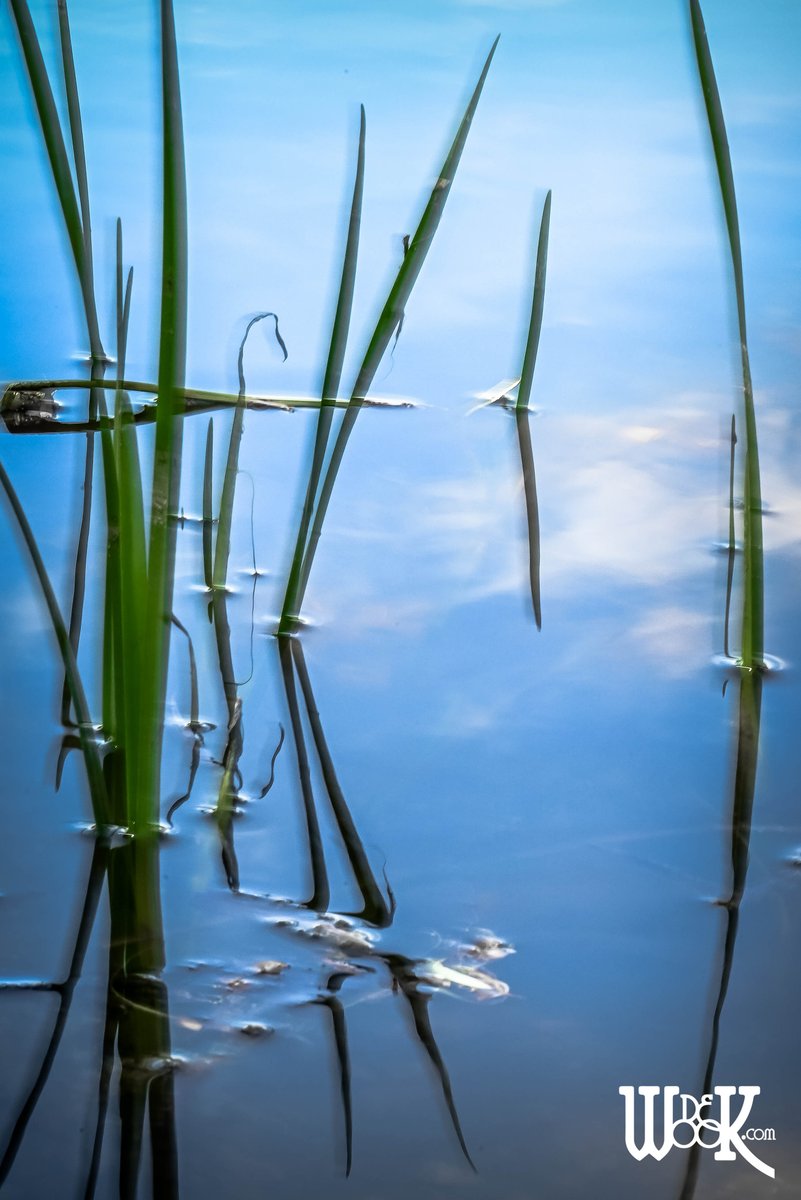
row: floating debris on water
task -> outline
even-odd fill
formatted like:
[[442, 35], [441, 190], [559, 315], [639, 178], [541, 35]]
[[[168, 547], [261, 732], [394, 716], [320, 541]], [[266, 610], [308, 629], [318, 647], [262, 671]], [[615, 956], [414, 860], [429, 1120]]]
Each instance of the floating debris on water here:
[[271, 1035], [275, 1032], [274, 1028], [268, 1025], [257, 1022], [247, 1022], [239, 1025], [235, 1027], [236, 1031], [243, 1035], [252, 1038], [259, 1038]]
[[467, 966], [451, 967], [441, 960], [426, 960], [418, 964], [417, 973], [421, 983], [444, 989], [457, 987], [474, 994], [480, 999], [507, 997], [510, 993], [509, 985], [487, 972], [474, 967]]
[[469, 957], [482, 961], [492, 961], [501, 959], [516, 953], [515, 947], [508, 942], [498, 937], [490, 931], [482, 929], [478, 931], [471, 942], [461, 947], [462, 952]]
[[276, 960], [265, 960], [255, 964], [253, 970], [256, 975], [263, 976], [279, 976], [284, 970], [288, 969], [289, 964]]
[[275, 928], [286, 928], [304, 938], [322, 943], [342, 956], [360, 956], [373, 954], [375, 950], [375, 934], [338, 915], [330, 914], [322, 914], [307, 922], [297, 919], [283, 918], [271, 919], [270, 924]]
[[203, 1030], [204, 1026], [204, 1022], [190, 1017], [182, 1017], [177, 1019], [180, 1027], [191, 1032], [199, 1032]]

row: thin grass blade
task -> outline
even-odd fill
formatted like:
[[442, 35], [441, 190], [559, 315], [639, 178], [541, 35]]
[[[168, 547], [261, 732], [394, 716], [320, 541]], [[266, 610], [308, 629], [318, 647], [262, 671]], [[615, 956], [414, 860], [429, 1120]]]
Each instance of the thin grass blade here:
[[492, 46], [422, 216], [383, 308], [369, 343], [335, 442], [322, 484], [301, 571], [295, 607], [300, 612], [317, 546], [335, 482], [349, 437], [382, 358], [403, 315], [439, 224], [498, 42], [497, 37]]
[[525, 349], [516, 405], [518, 410], [528, 408], [541, 333], [544, 305], [551, 206], [551, 192], [549, 189], [544, 204], [538, 238], [533, 295], [530, 322]]
[[358, 254], [363, 192], [366, 124], [364, 107], [361, 105], [357, 164], [341, 278], [323, 384], [310, 470], [282, 611], [279, 632], [287, 632], [298, 616], [298, 592], [309, 530], [323, 467], [333, 416], [334, 403], [338, 395], [351, 318]]

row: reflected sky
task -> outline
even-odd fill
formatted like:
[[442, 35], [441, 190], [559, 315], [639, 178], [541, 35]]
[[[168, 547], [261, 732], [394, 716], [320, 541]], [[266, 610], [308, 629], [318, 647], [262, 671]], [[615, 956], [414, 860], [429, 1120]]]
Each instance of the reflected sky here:
[[[617, 1086], [678, 1072], [691, 1087], [701, 1061], [721, 923], [712, 903], [724, 881], [734, 705], [711, 658], [722, 650], [729, 416], [740, 405], [724, 237], [683, 3], [616, 0], [442, 0], [425, 4], [177, 4], [190, 192], [189, 384], [236, 390], [236, 353], [249, 313], [277, 311], [290, 358], [256, 330], [247, 345], [249, 390], [313, 394], [320, 383], [361, 101], [367, 108], [367, 175], [348, 379], [482, 57], [498, 30], [503, 36], [438, 236], [410, 304], [396, 351], [379, 369], [374, 391], [418, 398], [418, 411], [364, 411], [345, 458], [310, 585], [304, 643], [331, 754], [378, 880], [384, 863], [399, 905], [382, 950], [429, 960], [480, 927], [495, 930], [519, 951], [502, 966], [511, 996], [484, 1009], [438, 995], [430, 1008], [481, 1177], [468, 1174], [398, 997], [369, 977], [348, 992], [358, 1180], [349, 1195], [521, 1197], [641, 1196], [643, 1175], [624, 1162]], [[704, 11], [725, 108], [739, 201], [765, 501], [767, 648], [791, 667], [767, 683], [757, 824], [720, 1071], [763, 1082], [777, 1130], [776, 1166], [792, 1174], [798, 1101], [788, 1083], [796, 1049], [798, 875], [782, 859], [801, 840], [797, 802], [799, 463], [799, 174], [801, 8], [795, 3], [706, 0]], [[290, 957], [299, 980], [284, 1006], [257, 1011], [280, 1035], [178, 1077], [178, 1112], [186, 1130], [215, 1121], [227, 1096], [226, 1155], [203, 1143], [182, 1167], [189, 1194], [253, 1194], [252, 1140], [269, 1145], [261, 1179], [289, 1196], [344, 1195], [335, 1069], [320, 1010], [308, 1005], [317, 963], [227, 893], [208, 807], [214, 804], [227, 721], [201, 584], [201, 533], [189, 524], [179, 535], [177, 595], [199, 659], [202, 719], [212, 721], [195, 786], [163, 854], [171, 987], [177, 1013], [198, 1018], [187, 965], [204, 955], [214, 966], [204, 1005], [218, 1005], [223, 980], [260, 959]], [[240, 466], [254, 478], [257, 582], [251, 630], [250, 488], [243, 479], [236, 501], [229, 608], [233, 657], [241, 687], [248, 732], [242, 763], [246, 801], [235, 832], [243, 890], [291, 896], [310, 890], [297, 848], [302, 818], [287, 746], [269, 796], [257, 801], [285, 714], [272, 641], [313, 415], [248, 414]], [[152, 379], [156, 338], [157, 120], [154, 30], [130, 4], [73, 2], [73, 37], [87, 125], [100, 295], [111, 314], [114, 218], [120, 213], [135, 277], [128, 374]], [[0, 531], [6, 583], [0, 602], [4, 690], [45, 719], [3, 723], [8, 794], [30, 798], [27, 829], [12, 829], [0, 849], [0, 914], [13, 946], [10, 971], [33, 975], [61, 960], [52, 900], [31, 883], [31, 851], [71, 897], [79, 886], [73, 823], [85, 816], [79, 769], [70, 761], [60, 797], [52, 797], [58, 675], [40, 608], [8, 522]], [[82, 327], [7, 12], [0, 13], [0, 145], [7, 184], [0, 192], [0, 377], [81, 374]], [[527, 589], [526, 526], [514, 418], [495, 406], [468, 415], [477, 393], [519, 372], [537, 221], [546, 189], [553, 188], [548, 284], [530, 424], [540, 506], [543, 633], [536, 634]], [[68, 579], [84, 439], [2, 436], [2, 450], [59, 585]], [[76, 1114], [88, 1107], [78, 1082], [97, 1031], [87, 1002], [41, 1116], [40, 1135], [56, 1137], [66, 1096]], [[171, 799], [183, 793], [190, 756], [184, 645], [178, 646], [171, 681], [165, 788]], [[187, 421], [183, 503], [198, 514], [206, 421]], [[332, 907], [356, 903], [340, 845], [331, 861]], [[101, 564], [93, 558], [87, 628], [100, 613]], [[30, 1150], [19, 1179], [46, 1189], [48, 1177]], [[680, 1186], [678, 1169], [646, 1176], [666, 1198]], [[218, 482], [226, 445], [225, 418], [215, 418]], [[6, 1039], [24, 1018], [17, 999], [4, 1010]], [[30, 943], [12, 937], [21, 920], [41, 931]], [[48, 5], [33, 5], [40, 29], [53, 31]], [[87, 990], [99, 991], [102, 966], [92, 960]], [[192, 1057], [192, 1027], [184, 1027], [178, 1047]], [[752, 1194], [738, 1175], [726, 1194]]]

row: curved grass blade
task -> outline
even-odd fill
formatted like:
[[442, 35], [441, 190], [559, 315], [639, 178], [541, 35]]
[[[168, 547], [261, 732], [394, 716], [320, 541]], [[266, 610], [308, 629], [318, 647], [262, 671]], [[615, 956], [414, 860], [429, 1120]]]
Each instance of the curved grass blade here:
[[518, 410], [528, 408], [540, 338], [544, 306], [551, 204], [551, 191], [549, 190], [545, 199], [539, 231], [531, 314], [516, 404]]
[[297, 613], [301, 610], [307, 584], [329, 503], [348, 440], [384, 353], [403, 314], [438, 227], [467, 138], [484, 84], [499, 38], [495, 38], [435, 185], [377, 322], [356, 379], [348, 406], [345, 411], [324, 477], [300, 573], [295, 606]]
[[358, 254], [363, 192], [366, 124], [364, 105], [360, 109], [360, 123], [356, 171], [341, 278], [323, 383], [311, 463], [306, 491], [282, 609], [279, 633], [287, 633], [299, 614], [298, 594], [307, 539], [324, 462], [333, 416], [333, 410], [339, 389], [350, 324]]
[[232, 524], [233, 507], [240, 448], [244, 421], [246, 386], [244, 371], [244, 349], [251, 330], [256, 324], [269, 317], [274, 318], [276, 337], [281, 347], [286, 361], [287, 351], [278, 329], [278, 318], [274, 312], [263, 312], [257, 314], [249, 320], [239, 347], [238, 360], [239, 392], [231, 429], [226, 466], [222, 491], [216, 541], [213, 571], [213, 586], [220, 589], [226, 586]]
[[691, 25], [698, 67], [717, 170], [719, 188], [725, 216], [734, 283], [741, 357], [745, 427], [744, 527], [743, 548], [744, 574], [741, 660], [744, 666], [758, 668], [764, 665], [764, 602], [762, 508], [756, 421], [747, 339], [741, 244], [734, 181], [723, 112], [699, 1], [690, 0]]
[[197, 734], [193, 736], [188, 779], [186, 785], [184, 793], [175, 799], [167, 811], [165, 819], [167, 826], [173, 827], [173, 818], [180, 808], [190, 799], [194, 786], [200, 762], [200, 750], [203, 743], [202, 735]]
[[201, 728], [199, 716], [199, 694], [197, 666], [193, 643], [191, 636], [182, 622], [173, 613], [172, 622], [187, 639], [190, 683], [190, 718], [188, 728], [194, 732], [198, 732]]
[[271, 758], [270, 765], [270, 774], [267, 782], [261, 790], [259, 794], [259, 799], [264, 799], [274, 785], [275, 779], [275, 770], [276, 762], [285, 741], [285, 730], [283, 724], [279, 722], [279, 739]]

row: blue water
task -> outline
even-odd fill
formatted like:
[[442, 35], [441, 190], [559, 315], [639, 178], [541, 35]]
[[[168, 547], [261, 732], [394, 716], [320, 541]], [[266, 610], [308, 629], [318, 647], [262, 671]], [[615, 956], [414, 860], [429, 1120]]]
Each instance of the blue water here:
[[[248, 314], [276, 310], [290, 358], [256, 327], [245, 353], [250, 393], [313, 396], [319, 391], [354, 158], [358, 103], [368, 112], [364, 221], [347, 377], [349, 381], [492, 37], [503, 35], [448, 205], [394, 351], [380, 367], [373, 393], [415, 400], [417, 408], [363, 410], [345, 456], [310, 583], [301, 638], [328, 749], [377, 882], [398, 908], [362, 951], [309, 935], [312, 883], [295, 753], [274, 637], [315, 414], [248, 413], [240, 463], [229, 602], [235, 670], [243, 685], [243, 813], [234, 823], [242, 895], [228, 891], [213, 820], [227, 717], [202, 585], [200, 528], [187, 523], [177, 539], [176, 610], [194, 638], [206, 732], [194, 788], [160, 851], [181, 1196], [473, 1197], [490, 1200], [679, 1197], [687, 1154], [638, 1163], [625, 1151], [621, 1084], [675, 1084], [699, 1096], [724, 952], [732, 803], [738, 688], [714, 658], [722, 653], [730, 413], [740, 414], [737, 350], [724, 230], [684, 4], [570, 0], [549, 3], [261, 4], [176, 4], [187, 150], [190, 243], [188, 384], [235, 391], [237, 349]], [[704, 12], [726, 117], [738, 197], [765, 506], [766, 650], [782, 663], [765, 681], [748, 871], [713, 1081], [761, 1086], [751, 1123], [776, 1130], [760, 1152], [776, 1179], [702, 1151], [697, 1198], [793, 1196], [799, 1187], [798, 1023], [801, 813], [798, 806], [799, 630], [799, 141], [801, 10], [794, 3], [706, 0]], [[54, 793], [61, 671], [45, 613], [10, 517], [0, 520], [3, 837], [0, 841], [0, 971], [7, 982], [65, 978], [93, 846], [83, 766], [73, 753]], [[135, 275], [128, 377], [153, 379], [157, 350], [159, 130], [155, 13], [75, 0], [71, 17], [87, 138], [101, 316], [111, 329], [114, 219], [120, 214]], [[5, 381], [82, 375], [85, 334], [10, 16], [2, 13], [0, 376]], [[94, 1137], [108, 964], [108, 903], [103, 899], [55, 1062], [2, 1189], [14, 1198], [83, 1195]], [[69, 604], [85, 438], [3, 435], [0, 453], [23, 501], [64, 608]], [[520, 459], [513, 416], [475, 397], [518, 371], [530, 300], [536, 225], [547, 188], [554, 191], [546, 303], [530, 420], [540, 509], [543, 631], [531, 614]], [[0, 1154], [36, 1077], [57, 1012], [54, 994], [0, 991]], [[185, 644], [174, 636], [163, 769], [164, 811], [185, 790], [192, 749]], [[388, 968], [393, 955], [416, 962], [431, 996], [427, 1009], [475, 1173], [462, 1152], [438, 1077]], [[318, 1003], [333, 961], [355, 969], [340, 988], [352, 1071], [353, 1168], [345, 1179], [345, 1124], [330, 1010]], [[332, 922], [359, 902], [313, 752], [312, 775], [330, 876]], [[97, 507], [81, 656], [96, 706], [102, 601], [102, 505]], [[206, 416], [187, 419], [182, 506], [198, 515]], [[113, 1082], [96, 1195], [119, 1195], [118, 1067]], [[496, 994], [431, 977], [432, 962], [454, 972], [477, 966], [500, 982]], [[490, 932], [515, 952], [489, 961], [467, 951]], [[227, 421], [215, 415], [215, 488], [223, 477]], [[54, 12], [32, 6], [43, 41], [53, 50]], [[260, 800], [281, 726], [286, 732], [272, 790]], [[147, 1137], [138, 1195], [151, 1194]]]

